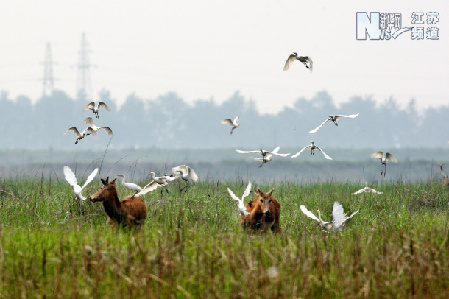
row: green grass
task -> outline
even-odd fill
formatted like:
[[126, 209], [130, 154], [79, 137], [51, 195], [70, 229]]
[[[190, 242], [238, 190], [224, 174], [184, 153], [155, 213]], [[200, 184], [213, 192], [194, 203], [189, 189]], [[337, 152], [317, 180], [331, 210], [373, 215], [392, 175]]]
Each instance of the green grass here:
[[[76, 201], [68, 184], [44, 178], [36, 179], [0, 179], [0, 298], [36, 297], [65, 298], [143, 297], [156, 298], [217, 297], [228, 298], [318, 297], [329, 298], [373, 297], [436, 297], [445, 298], [449, 296], [449, 229], [447, 217], [449, 210], [449, 191], [436, 181], [408, 184], [387, 184], [373, 187], [385, 193], [381, 195], [365, 194], [355, 196], [350, 194], [364, 185], [351, 183], [283, 184], [257, 186], [264, 191], [275, 188], [273, 195], [281, 204], [281, 227], [284, 233], [277, 235], [245, 234], [239, 224], [239, 212], [227, 193], [226, 187], [230, 187], [237, 195], [241, 195], [248, 182], [200, 182], [181, 194], [176, 181], [169, 189], [170, 193], [155, 191], [144, 196], [149, 216], [140, 232], [106, 226], [106, 217], [101, 204]], [[319, 208], [325, 219], [329, 219], [334, 200], [341, 202], [347, 212], [361, 210], [348, 224], [342, 235], [322, 233], [317, 224], [300, 212], [299, 206], [304, 203], [311, 212]], [[96, 179], [83, 194], [89, 195], [101, 185]], [[118, 184], [119, 197], [130, 194]]]

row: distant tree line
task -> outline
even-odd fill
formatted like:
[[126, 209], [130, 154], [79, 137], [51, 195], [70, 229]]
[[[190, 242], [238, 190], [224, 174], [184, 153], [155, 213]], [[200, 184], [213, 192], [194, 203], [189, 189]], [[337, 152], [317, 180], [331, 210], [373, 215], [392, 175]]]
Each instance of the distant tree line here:
[[[410, 100], [406, 109], [401, 109], [396, 101], [391, 98], [381, 104], [376, 103], [371, 97], [354, 97], [337, 106], [327, 92], [320, 92], [310, 99], [302, 97], [297, 99], [291, 107], [286, 107], [276, 115], [258, 113], [255, 101], [246, 99], [237, 92], [224, 102], [219, 104], [210, 99], [196, 101], [192, 104], [187, 103], [175, 93], [170, 92], [155, 99], [143, 99], [134, 94], [129, 95], [123, 105], [118, 108], [107, 90], [103, 90], [97, 98], [107, 103], [112, 111], [100, 110], [100, 119], [95, 119], [91, 111], [81, 112], [89, 101], [70, 98], [65, 92], [57, 90], [50, 96], [42, 97], [34, 106], [28, 97], [23, 95], [11, 100], [5, 90], [0, 93], [0, 124], [2, 135], [0, 142], [0, 149], [105, 149], [109, 142], [109, 148], [213, 148], [236, 147], [248, 149], [267, 148], [276, 146], [287, 147], [302, 147], [309, 144], [312, 140], [324, 148], [375, 148], [380, 150], [401, 147], [448, 147], [449, 132], [447, 124], [449, 105], [417, 111], [414, 100]], [[93, 117], [97, 126], [108, 126], [115, 132], [111, 141], [105, 132], [99, 132], [97, 137], [89, 136], [75, 145], [75, 133], [69, 132], [63, 137], [64, 132], [71, 126], [75, 126], [82, 130], [87, 126], [82, 121], [89, 116]], [[354, 119], [340, 119], [338, 128], [332, 124], [325, 124], [315, 135], [307, 132], [316, 127], [331, 114], [354, 114], [359, 112], [359, 117]], [[237, 115], [241, 116], [241, 125], [230, 135], [228, 126], [219, 123], [225, 118], [233, 118]]]

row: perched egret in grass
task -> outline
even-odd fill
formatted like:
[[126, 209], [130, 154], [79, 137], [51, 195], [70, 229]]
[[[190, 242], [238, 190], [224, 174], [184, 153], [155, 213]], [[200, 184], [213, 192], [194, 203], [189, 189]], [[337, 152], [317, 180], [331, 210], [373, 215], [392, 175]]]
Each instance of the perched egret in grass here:
[[383, 192], [379, 191], [376, 190], [367, 186], [367, 182], [365, 182], [365, 187], [356, 191], [353, 193], [351, 193], [355, 195], [358, 194], [365, 192], [370, 192], [379, 194], [383, 194]]
[[313, 62], [310, 56], [299, 56], [298, 57], [297, 52], [292, 52], [294, 53], [290, 54], [284, 65], [283, 70], [285, 71], [289, 69], [291, 63], [292, 63], [296, 60], [298, 60], [304, 64], [304, 66], [312, 71], [313, 67]]
[[96, 132], [101, 129], [103, 129], [109, 136], [113, 136], [113, 131], [109, 128], [111, 127], [98, 127], [93, 123], [93, 119], [91, 117], [87, 117], [84, 121], [84, 123], [90, 125], [87, 129], [89, 133], [95, 136], [96, 136]]
[[312, 141], [311, 144], [303, 148], [298, 152], [294, 155], [291, 156], [291, 158], [295, 158], [299, 156], [302, 152], [308, 149], [312, 150], [311, 151], [311, 155], [314, 155], [314, 150], [319, 150], [323, 154], [326, 159], [332, 160], [332, 158], [327, 155], [323, 150], [314, 144], [314, 141]]
[[77, 128], [78, 127], [69, 127], [71, 128], [67, 129], [63, 135], [65, 135], [67, 132], [72, 131], [76, 134], [77, 138], [75, 142], [75, 144], [77, 144], [79, 140], [83, 139], [86, 135], [90, 135], [91, 134], [85, 131], [88, 131], [88, 128], [87, 128], [80, 133]]
[[247, 212], [246, 208], [244, 204], [244, 198], [248, 196], [250, 193], [252, 185], [251, 182], [249, 182], [241, 198], [238, 198], [233, 192], [233, 191], [228, 188], [227, 189], [227, 190], [231, 197], [233, 199], [237, 202], [238, 206], [238, 208], [242, 216], [246, 216], [251, 213]]
[[72, 187], [77, 199], [80, 200], [86, 200], [86, 198], [82, 195], [82, 191], [94, 178], [97, 174], [98, 172], [98, 168], [97, 168], [90, 174], [85, 182], [82, 187], [78, 185], [76, 176], [73, 172], [68, 166], [64, 166], [63, 168], [63, 172], [66, 180]]
[[229, 124], [230, 126], [230, 134], [232, 134], [234, 129], [238, 127], [240, 123], [239, 124], [240, 116], [237, 116], [233, 121], [230, 119], [225, 119], [221, 121], [221, 124]]
[[96, 103], [93, 101], [92, 101], [84, 108], [83, 112], [87, 111], [88, 109], [92, 110], [96, 117], [96, 118], [100, 118], [99, 117], [98, 113], [100, 108], [102, 107], [108, 111], [110, 111], [110, 109], [104, 102], [100, 101], [97, 103]]
[[319, 210], [317, 210], [318, 218], [303, 205], [300, 206], [301, 211], [308, 217], [317, 221], [325, 232], [329, 232], [334, 229], [342, 230], [346, 222], [359, 212], [359, 210], [353, 213], [348, 217], [344, 212], [343, 206], [338, 202], [334, 202], [332, 215], [333, 219], [331, 222], [326, 222], [321, 219], [321, 215]]
[[373, 158], [377, 158], [380, 159], [382, 165], [381, 176], [383, 175], [384, 177], [386, 174], [386, 167], [387, 161], [390, 161], [394, 163], [397, 163], [397, 161], [395, 157], [391, 154], [388, 151], [385, 156], [384, 158], [383, 156], [383, 152], [381, 151], [379, 151], [374, 153], [369, 157]]
[[329, 115], [328, 119], [327, 119], [323, 122], [316, 128], [308, 132], [310, 133], [314, 133], [318, 131], [324, 124], [328, 122], [333, 122], [337, 127], [338, 125], [337, 120], [342, 117], [349, 118], [356, 118], [359, 114], [358, 112], [357, 114], [349, 115]]

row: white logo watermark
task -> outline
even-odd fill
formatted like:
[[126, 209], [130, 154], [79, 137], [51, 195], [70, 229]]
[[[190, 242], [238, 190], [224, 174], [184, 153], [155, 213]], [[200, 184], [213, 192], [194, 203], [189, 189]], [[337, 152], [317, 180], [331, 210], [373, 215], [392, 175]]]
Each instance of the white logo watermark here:
[[[426, 39], [431, 40], [439, 40], [439, 28], [436, 26], [439, 21], [439, 12], [413, 12], [410, 17], [410, 26], [403, 26], [402, 13], [391, 13], [369, 12], [369, 16], [367, 12], [356, 12], [356, 40], [387, 40], [394, 39], [406, 32], [410, 32], [410, 36], [412, 40], [422, 40]], [[421, 25], [428, 25], [426, 26], [419, 26]]]

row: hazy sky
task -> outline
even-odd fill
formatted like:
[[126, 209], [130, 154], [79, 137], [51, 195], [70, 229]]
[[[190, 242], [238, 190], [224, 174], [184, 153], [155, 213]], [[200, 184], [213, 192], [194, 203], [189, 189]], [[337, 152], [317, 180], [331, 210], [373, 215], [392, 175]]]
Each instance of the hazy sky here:
[[[233, 0], [221, 1], [59, 1], [0, 1], [0, 34], [2, 41], [0, 60], [0, 89], [9, 91], [11, 98], [23, 93], [36, 101], [42, 94], [43, 63], [47, 41], [51, 43], [54, 63], [55, 88], [62, 89], [74, 98], [76, 93], [78, 52], [80, 48], [81, 34], [85, 31], [91, 51], [89, 58], [94, 67], [91, 71], [92, 86], [95, 96], [103, 88], [110, 90], [112, 97], [120, 103], [133, 91], [140, 97], [153, 99], [172, 90], [188, 102], [200, 99], [213, 99], [221, 103], [238, 90], [245, 98], [254, 100], [261, 112], [276, 112], [293, 103], [299, 97], [311, 97], [319, 91], [327, 90], [337, 102], [347, 101], [351, 96], [371, 96], [379, 102], [391, 96], [404, 105], [413, 97], [419, 107], [435, 106], [449, 103], [449, 4], [445, 1], [297, 1], [237, 1]], [[413, 40], [409, 31], [390, 41], [356, 41], [356, 12], [385, 12], [402, 14], [402, 27], [410, 26], [412, 12], [439, 12], [439, 22], [434, 25], [418, 25], [426, 28], [432, 26], [439, 28], [439, 40]], [[292, 51], [311, 56], [314, 62], [314, 70], [312, 74], [298, 62], [287, 72], [281, 71], [285, 60]]]

